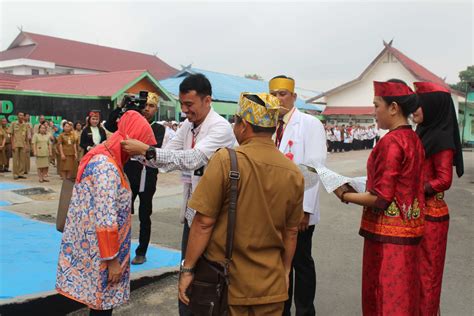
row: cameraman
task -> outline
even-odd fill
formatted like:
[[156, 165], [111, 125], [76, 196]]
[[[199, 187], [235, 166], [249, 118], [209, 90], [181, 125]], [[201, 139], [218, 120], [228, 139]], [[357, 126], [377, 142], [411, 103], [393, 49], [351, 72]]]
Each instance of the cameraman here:
[[[135, 251], [136, 255], [130, 263], [137, 265], [146, 262], [146, 254], [150, 239], [151, 231], [151, 226], [152, 202], [156, 189], [158, 169], [154, 168], [145, 167], [138, 161], [129, 160], [124, 166], [124, 170], [129, 180], [132, 193], [132, 215], [134, 212], [134, 201], [138, 195], [140, 201], [138, 213], [139, 213], [140, 228], [139, 235], [139, 245]], [[119, 108], [112, 116], [106, 124], [106, 129], [115, 129], [115, 125], [117, 118], [114, 116], [125, 110], [135, 110], [141, 113], [151, 125], [156, 141], [155, 148], [161, 148], [165, 132], [165, 127], [153, 120], [158, 110], [158, 104], [159, 98], [156, 93], [149, 92], [146, 94], [141, 90], [139, 100], [124, 98], [122, 105], [123, 110]]]

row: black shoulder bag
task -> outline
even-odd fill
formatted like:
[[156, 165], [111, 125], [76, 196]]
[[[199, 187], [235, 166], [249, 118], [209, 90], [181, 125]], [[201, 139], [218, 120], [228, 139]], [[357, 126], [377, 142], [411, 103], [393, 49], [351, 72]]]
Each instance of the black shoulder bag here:
[[224, 263], [217, 262], [209, 260], [203, 254], [196, 263], [194, 278], [192, 283], [188, 289], [188, 296], [190, 299], [189, 307], [193, 314], [197, 316], [205, 315], [208, 316], [228, 316], [228, 292], [229, 278], [228, 269], [232, 259], [232, 255], [238, 192], [238, 181], [241, 177], [238, 169], [236, 153], [233, 149], [227, 148], [230, 156], [231, 168], [229, 173], [230, 187], [230, 199], [229, 203], [226, 245], [226, 254]]

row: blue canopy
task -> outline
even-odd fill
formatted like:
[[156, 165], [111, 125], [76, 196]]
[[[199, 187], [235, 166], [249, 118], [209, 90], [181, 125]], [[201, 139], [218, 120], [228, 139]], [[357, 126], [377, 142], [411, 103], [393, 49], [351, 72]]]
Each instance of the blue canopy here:
[[[183, 81], [187, 74], [200, 73], [204, 74], [208, 78], [211, 83], [213, 92], [212, 95], [213, 100], [218, 101], [233, 102], [238, 103], [241, 92], [264, 92], [268, 91], [268, 82], [250, 79], [242, 77], [193, 68], [187, 68], [174, 76], [160, 81], [160, 84], [168, 91], [176, 96], [179, 94], [179, 84]], [[309, 110], [322, 111], [322, 108], [317, 105], [307, 104], [302, 100], [298, 98], [295, 104], [298, 109], [305, 110]]]

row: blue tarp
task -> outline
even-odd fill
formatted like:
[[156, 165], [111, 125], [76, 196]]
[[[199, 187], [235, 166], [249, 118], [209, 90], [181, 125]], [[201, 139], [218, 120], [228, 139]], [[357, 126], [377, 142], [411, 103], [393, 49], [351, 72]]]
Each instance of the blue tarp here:
[[[0, 305], [3, 299], [9, 299], [19, 296], [37, 294], [55, 289], [55, 279], [61, 239], [61, 233], [57, 232], [54, 225], [34, 220], [6, 211], [0, 210]], [[180, 252], [150, 245], [147, 252], [147, 262], [139, 266], [131, 265], [132, 278], [135, 272], [151, 270], [166, 267], [178, 267], [180, 260]], [[137, 243], [132, 243], [132, 250], [137, 247]]]
[[[212, 95], [213, 100], [232, 102], [238, 103], [241, 92], [268, 92], [268, 82], [264, 81], [254, 80], [232, 75], [214, 72], [200, 69], [193, 68], [188, 70], [190, 73], [202, 73], [208, 78], [211, 83], [213, 92]], [[179, 86], [186, 76], [174, 77], [163, 80], [159, 83], [169, 92], [176, 96], [179, 94]], [[317, 105], [307, 104], [302, 99], [297, 99], [296, 104], [297, 109], [322, 111], [322, 108]]]

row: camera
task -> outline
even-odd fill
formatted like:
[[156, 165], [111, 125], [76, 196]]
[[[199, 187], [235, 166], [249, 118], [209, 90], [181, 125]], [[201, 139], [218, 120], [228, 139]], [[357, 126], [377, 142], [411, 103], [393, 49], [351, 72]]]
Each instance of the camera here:
[[121, 104], [122, 112], [125, 112], [129, 110], [134, 110], [140, 112], [145, 108], [147, 102], [148, 92], [149, 91], [140, 91], [138, 95], [134, 95], [128, 94], [124, 95]]
[[111, 132], [115, 132], [118, 128], [117, 123], [119, 118], [127, 111], [132, 110], [139, 112], [141, 114], [145, 107], [147, 102], [148, 95], [148, 91], [140, 91], [138, 95], [129, 94], [125, 94], [122, 99], [117, 108], [111, 112], [104, 126], [107, 130]]

